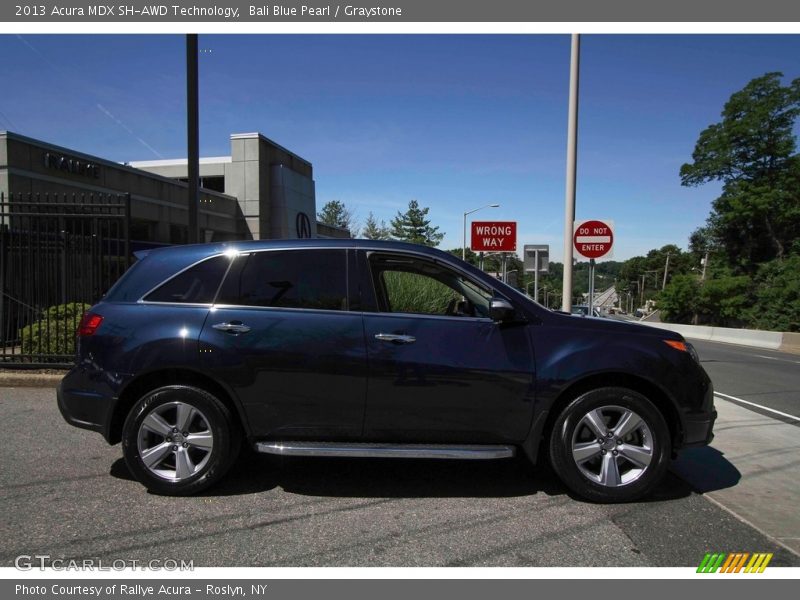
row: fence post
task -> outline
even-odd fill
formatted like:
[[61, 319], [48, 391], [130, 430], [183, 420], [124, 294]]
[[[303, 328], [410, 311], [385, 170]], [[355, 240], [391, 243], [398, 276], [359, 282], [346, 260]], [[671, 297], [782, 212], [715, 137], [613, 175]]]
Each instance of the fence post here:
[[131, 194], [126, 192], [125, 197], [124, 220], [124, 233], [125, 241], [124, 245], [125, 259], [126, 270], [131, 265], [130, 242], [131, 209]]

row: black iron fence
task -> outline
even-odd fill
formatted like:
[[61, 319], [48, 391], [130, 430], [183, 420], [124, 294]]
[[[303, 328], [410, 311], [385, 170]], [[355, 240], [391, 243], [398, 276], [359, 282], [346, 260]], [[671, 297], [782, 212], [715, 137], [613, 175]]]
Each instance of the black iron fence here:
[[130, 264], [130, 195], [80, 194], [0, 194], [0, 367], [64, 367], [73, 363], [75, 332], [83, 312], [92, 304], [121, 276]]

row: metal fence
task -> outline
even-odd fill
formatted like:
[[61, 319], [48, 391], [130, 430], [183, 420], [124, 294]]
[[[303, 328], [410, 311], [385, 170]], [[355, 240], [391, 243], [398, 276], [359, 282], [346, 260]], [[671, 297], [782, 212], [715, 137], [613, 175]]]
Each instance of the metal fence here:
[[84, 310], [97, 301], [130, 265], [130, 195], [80, 194], [0, 194], [0, 368], [49, 367], [58, 368], [68, 366], [73, 362], [76, 329]]

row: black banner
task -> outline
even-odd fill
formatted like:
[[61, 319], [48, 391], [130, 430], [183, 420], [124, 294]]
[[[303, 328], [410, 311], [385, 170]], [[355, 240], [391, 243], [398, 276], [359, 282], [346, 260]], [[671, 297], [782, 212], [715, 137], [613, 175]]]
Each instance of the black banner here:
[[204, 0], [159, 3], [140, 0], [103, 4], [87, 0], [38, 0], [33, 2], [14, 2], [0, 5], [0, 20], [21, 23], [90, 22], [318, 22], [393, 22], [402, 23], [425, 22], [760, 22], [800, 22], [800, 3], [783, 0], [763, 0], [756, 2], [741, 0], [674, 0], [669, 3], [637, 0], [569, 0], [558, 2], [539, 0], [457, 0], [354, 0], [350, 3], [338, 3], [315, 0], [242, 1], [234, 0], [219, 2]]

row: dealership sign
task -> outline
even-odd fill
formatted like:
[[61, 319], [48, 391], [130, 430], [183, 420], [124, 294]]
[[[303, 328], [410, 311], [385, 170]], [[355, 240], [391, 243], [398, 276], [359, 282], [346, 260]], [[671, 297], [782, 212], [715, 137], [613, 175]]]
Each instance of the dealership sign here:
[[96, 179], [100, 178], [100, 166], [92, 162], [58, 154], [48, 152], [44, 154], [43, 163], [46, 168], [57, 170]]
[[587, 220], [574, 223], [574, 235], [573, 239], [575, 251], [581, 256], [588, 259], [595, 259], [603, 257], [610, 258], [614, 240], [613, 227], [613, 222], [609, 220], [602, 221], [598, 220]]
[[516, 251], [516, 239], [517, 223], [505, 221], [500, 222], [494, 221], [489, 222], [485, 221], [476, 221], [471, 223], [471, 250], [475, 252], [511, 252]]

